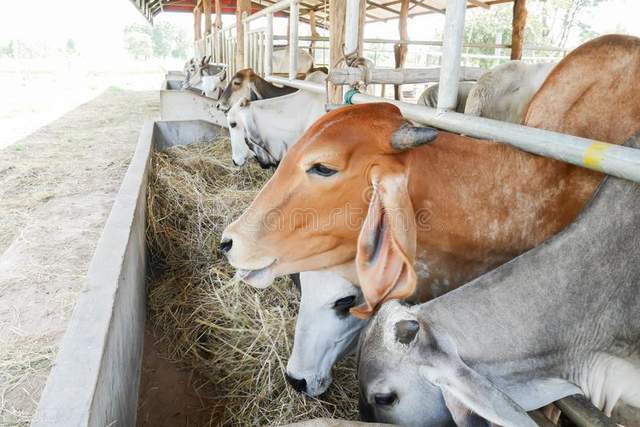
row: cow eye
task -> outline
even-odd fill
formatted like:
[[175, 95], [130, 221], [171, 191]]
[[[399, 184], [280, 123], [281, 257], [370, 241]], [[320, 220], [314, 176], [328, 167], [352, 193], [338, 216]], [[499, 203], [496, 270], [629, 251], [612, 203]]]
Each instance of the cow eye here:
[[237, 125], [237, 123], [235, 122], [230, 122], [229, 125], [231, 128], [235, 128]]
[[389, 393], [378, 393], [374, 395], [374, 400], [377, 406], [389, 406], [393, 404], [397, 399], [397, 395], [393, 392]]
[[353, 296], [349, 296], [342, 298], [341, 298], [335, 301], [334, 306], [335, 309], [348, 309], [354, 306], [355, 304], [356, 296], [351, 295]]
[[236, 86], [239, 86], [240, 84], [240, 82], [239, 81], [235, 81], [232, 83]]
[[307, 170], [307, 173], [309, 173], [327, 177], [334, 175], [337, 171], [330, 168], [321, 164], [317, 163]]

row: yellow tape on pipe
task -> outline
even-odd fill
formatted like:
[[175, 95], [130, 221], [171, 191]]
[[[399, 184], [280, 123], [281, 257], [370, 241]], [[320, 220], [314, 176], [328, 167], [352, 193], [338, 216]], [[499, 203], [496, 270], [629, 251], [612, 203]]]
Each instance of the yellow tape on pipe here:
[[610, 148], [610, 144], [599, 142], [595, 142], [590, 145], [587, 149], [584, 155], [583, 161], [584, 165], [590, 168], [597, 170], [602, 171], [602, 160], [606, 151]]

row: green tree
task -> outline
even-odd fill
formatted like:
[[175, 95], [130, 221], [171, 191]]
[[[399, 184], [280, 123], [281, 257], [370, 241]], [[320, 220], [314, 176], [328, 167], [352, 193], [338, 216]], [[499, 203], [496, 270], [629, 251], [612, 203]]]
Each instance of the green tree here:
[[170, 56], [175, 35], [177, 31], [170, 23], [165, 22], [161, 22], [154, 25], [151, 35], [153, 43], [153, 49], [155, 57], [165, 57]]
[[189, 43], [185, 32], [169, 23], [165, 22], [160, 22], [152, 26], [141, 24], [134, 24], [130, 25], [125, 28], [125, 43], [130, 54], [136, 58], [148, 58], [152, 56], [164, 58], [170, 56], [180, 58], [186, 58], [189, 47]]
[[73, 55], [77, 53], [76, 49], [76, 45], [74, 40], [70, 38], [70, 39], [67, 40], [65, 48], [67, 55]]
[[15, 57], [14, 44], [13, 40], [12, 40], [7, 43], [7, 45], [1, 46], [0, 47], [0, 57], [6, 57], [13, 58]]
[[[591, 8], [596, 6], [605, 0], [537, 0], [528, 2], [528, 15], [525, 33], [525, 44], [529, 46], [551, 46], [565, 48], [572, 37], [578, 41], [583, 42], [592, 38], [597, 35], [582, 19], [583, 14]], [[489, 10], [472, 10], [467, 15], [465, 30], [465, 43], [495, 44], [496, 40], [501, 40], [503, 44], [511, 44], [511, 36], [512, 8], [511, 4], [495, 5]], [[494, 53], [494, 48], [475, 48], [469, 49], [467, 53], [485, 54], [490, 55]], [[481, 59], [474, 61], [482, 66], [491, 66], [493, 61]], [[538, 56], [545, 54], [537, 51]]]
[[125, 41], [127, 49], [130, 55], [139, 60], [148, 60], [153, 54], [153, 43], [150, 35], [142, 31], [136, 31], [132, 29], [129, 31], [125, 30]]
[[177, 31], [174, 37], [174, 42], [171, 48], [171, 56], [174, 58], [188, 59], [191, 44], [190, 46], [186, 32], [182, 31]]

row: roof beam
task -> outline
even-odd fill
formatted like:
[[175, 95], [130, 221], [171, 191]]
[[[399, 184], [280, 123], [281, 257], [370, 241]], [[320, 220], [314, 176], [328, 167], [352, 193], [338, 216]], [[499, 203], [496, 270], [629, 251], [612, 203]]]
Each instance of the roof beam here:
[[430, 5], [426, 4], [425, 5], [425, 0], [421, 0], [417, 1], [413, 0], [410, 0], [413, 5], [412, 9], [417, 6], [427, 9], [434, 12], [444, 14], [446, 10], [439, 9]]
[[387, 6], [387, 4], [383, 4], [377, 3], [373, 1], [368, 0], [366, 3], [372, 6], [368, 7], [367, 6], [367, 10], [371, 10], [375, 8], [379, 8], [393, 13], [395, 14], [399, 14], [399, 11], [393, 9]]
[[[425, 3], [426, 0], [421, 0], [417, 1], [412, 1], [412, 4], [413, 3], [420, 6], [433, 12], [444, 14], [445, 10], [444, 9], [440, 9], [430, 5], [426, 4]], [[395, 0], [384, 4], [383, 6], [388, 6], [401, 3], [401, 0]], [[392, 11], [398, 14], [399, 14], [399, 11], [396, 11], [392, 9], [389, 9]], [[509, 0], [507, 1], [511, 1], [513, 0]], [[371, 2], [367, 2], [370, 3], [371, 5]]]
[[151, 16], [147, 7], [146, 3], [143, 4], [139, 3], [143, 1], [144, 0], [130, 0], [131, 2], [147, 21], [152, 25], [153, 21], [152, 16]]
[[485, 9], [489, 9], [490, 7], [490, 5], [479, 0], [468, 0], [468, 3], [470, 3], [476, 6], [477, 6], [481, 7]]

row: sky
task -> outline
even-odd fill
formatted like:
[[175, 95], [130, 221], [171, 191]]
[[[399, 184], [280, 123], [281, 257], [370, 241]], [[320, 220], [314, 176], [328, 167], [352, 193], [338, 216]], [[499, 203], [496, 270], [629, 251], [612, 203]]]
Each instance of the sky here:
[[[127, 24], [147, 22], [129, 0], [52, 0], [31, 0], [29, 9], [37, 11], [36, 13], [25, 13], [24, 2], [4, 0], [0, 10], [0, 45], [9, 40], [19, 39], [31, 42], [48, 44], [54, 46], [63, 46], [69, 38], [74, 40], [78, 50], [84, 54], [104, 58], [113, 58], [124, 55], [123, 30]], [[598, 32], [604, 33], [620, 31], [640, 36], [640, 0], [607, 0], [600, 6], [588, 12], [584, 18], [587, 23], [592, 24]], [[441, 27], [444, 20], [442, 15], [432, 15], [409, 19], [409, 37], [414, 40], [432, 40], [436, 29]], [[369, 24], [366, 29], [365, 37], [398, 38], [397, 20], [384, 23]], [[190, 13], [161, 13], [155, 21], [168, 21], [184, 29], [192, 38], [193, 20]], [[274, 25], [276, 34], [286, 32], [286, 21], [282, 19]], [[234, 21], [234, 16], [224, 16], [224, 22]], [[301, 34], [308, 34], [308, 29], [301, 29]]]

